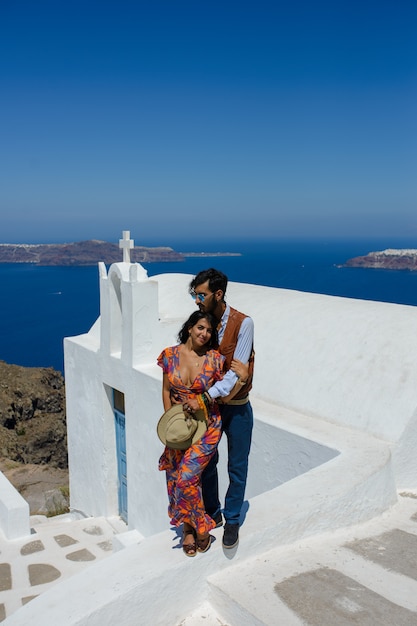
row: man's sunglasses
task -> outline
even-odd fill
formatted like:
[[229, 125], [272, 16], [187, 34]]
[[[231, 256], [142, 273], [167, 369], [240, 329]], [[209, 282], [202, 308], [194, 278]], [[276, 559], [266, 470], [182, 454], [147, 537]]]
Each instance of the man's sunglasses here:
[[191, 291], [190, 294], [193, 300], [199, 299], [201, 303], [204, 303], [206, 297], [211, 294], [199, 294], [194, 291]]

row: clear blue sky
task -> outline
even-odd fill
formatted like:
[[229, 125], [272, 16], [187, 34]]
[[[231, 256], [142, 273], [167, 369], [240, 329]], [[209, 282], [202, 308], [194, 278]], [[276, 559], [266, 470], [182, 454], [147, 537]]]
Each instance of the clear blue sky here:
[[417, 4], [415, 0], [265, 1], [170, 0], [166, 1], [0, 0], [0, 242], [60, 242], [94, 238], [115, 241], [129, 228], [137, 244], [175, 245], [176, 239], [203, 241], [225, 238], [415, 236], [417, 245], [417, 120]]

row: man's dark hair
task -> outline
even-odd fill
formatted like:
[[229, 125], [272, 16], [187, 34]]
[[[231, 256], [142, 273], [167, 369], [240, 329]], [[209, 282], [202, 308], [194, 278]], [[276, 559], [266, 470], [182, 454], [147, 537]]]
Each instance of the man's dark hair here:
[[225, 296], [228, 280], [227, 276], [219, 270], [212, 268], [200, 271], [194, 278], [191, 282], [189, 288], [190, 292], [194, 291], [198, 286], [208, 281], [208, 285], [211, 292], [215, 292], [219, 289], [223, 291], [223, 297]]
[[178, 339], [180, 343], [185, 344], [189, 336], [189, 329], [194, 326], [202, 319], [206, 319], [210, 325], [212, 333], [210, 339], [206, 345], [210, 349], [216, 349], [218, 345], [217, 321], [214, 316], [210, 313], [197, 310], [192, 313], [188, 319], [183, 325], [178, 335]]

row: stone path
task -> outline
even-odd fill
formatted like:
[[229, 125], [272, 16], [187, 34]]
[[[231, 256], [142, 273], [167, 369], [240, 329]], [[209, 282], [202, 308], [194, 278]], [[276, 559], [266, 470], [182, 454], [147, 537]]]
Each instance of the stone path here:
[[[206, 601], [181, 622], [182, 626], [417, 626], [417, 492], [399, 495], [399, 502], [383, 515], [366, 523], [298, 541], [235, 564], [208, 578], [209, 592]], [[0, 540], [0, 621], [4, 621], [21, 606], [59, 582], [111, 554], [115, 536], [127, 528], [117, 517], [110, 520], [102, 518], [75, 519], [68, 515], [55, 519], [32, 518], [35, 533], [27, 540], [7, 542]], [[244, 526], [241, 533], [241, 542], [245, 541]]]
[[[218, 623], [234, 626], [395, 626], [417, 626], [417, 493], [399, 495], [399, 502], [382, 516], [363, 524], [301, 541], [269, 552], [230, 568], [210, 578], [211, 604], [218, 616]], [[184, 626], [211, 625], [207, 619], [185, 621]]]
[[3, 621], [19, 608], [58, 582], [75, 574], [89, 565], [112, 554], [112, 544], [114, 535], [127, 529], [118, 518], [111, 519], [97, 518], [80, 518], [72, 514], [50, 518], [39, 516], [31, 516], [32, 536], [21, 540], [7, 541], [0, 538], [0, 621]]

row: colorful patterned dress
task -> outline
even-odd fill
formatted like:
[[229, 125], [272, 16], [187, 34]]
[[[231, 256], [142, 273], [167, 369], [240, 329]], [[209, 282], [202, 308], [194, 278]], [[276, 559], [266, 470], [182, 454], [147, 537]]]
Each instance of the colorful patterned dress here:
[[[215, 527], [215, 523], [205, 511], [201, 488], [201, 474], [214, 454], [221, 436], [221, 419], [217, 403], [212, 403], [208, 422], [208, 427], [203, 437], [186, 450], [176, 450], [166, 447], [159, 461], [159, 471], [165, 470], [169, 503], [168, 514], [171, 519], [171, 524], [177, 527], [185, 522], [191, 525], [200, 534], [205, 534]], [[179, 367], [179, 361], [180, 345], [164, 349], [157, 359], [158, 364], [168, 376], [171, 389], [171, 395], [175, 395], [182, 402], [202, 393], [223, 377], [223, 368], [224, 358], [217, 350], [209, 350], [205, 356], [202, 368], [190, 387], [184, 385], [181, 379]]]

